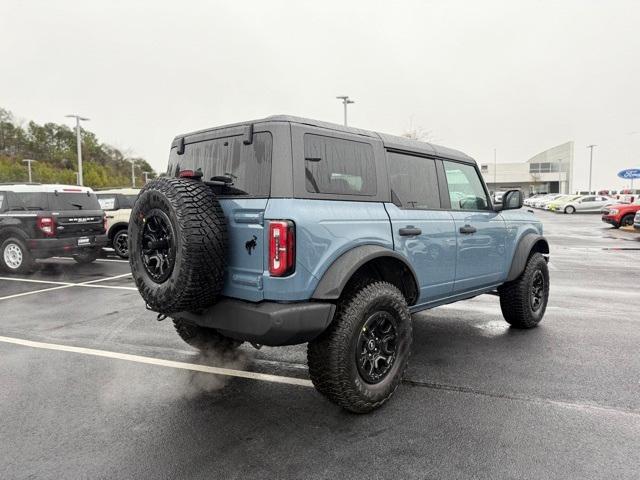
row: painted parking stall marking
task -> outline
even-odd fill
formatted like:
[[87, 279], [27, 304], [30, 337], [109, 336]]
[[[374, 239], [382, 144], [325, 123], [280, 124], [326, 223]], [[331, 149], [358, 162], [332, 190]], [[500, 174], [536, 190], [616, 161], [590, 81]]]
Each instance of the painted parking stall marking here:
[[312, 382], [309, 380], [268, 374], [210, 366], [155, 358], [96, 349], [40, 342], [10, 337], [0, 336], [0, 342], [34, 348], [88, 355], [132, 362], [200, 372], [269, 382], [308, 387], [313, 387]]
[[54, 287], [46, 288], [0, 297], [0, 301], [41, 293], [57, 290], [75, 287], [96, 288], [137, 291], [136, 287], [119, 286], [109, 285], [95, 285], [98, 283], [123, 278], [131, 275], [131, 272], [123, 274], [77, 283], [30, 279], [26, 279], [10, 277], [0, 277], [0, 280], [30, 283], [58, 285]]

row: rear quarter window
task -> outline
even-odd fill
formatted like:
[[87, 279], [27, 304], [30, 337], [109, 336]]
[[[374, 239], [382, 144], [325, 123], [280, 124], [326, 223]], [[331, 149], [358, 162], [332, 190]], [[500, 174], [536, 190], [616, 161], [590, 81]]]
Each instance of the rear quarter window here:
[[50, 206], [47, 193], [31, 192], [14, 192], [10, 195], [8, 208], [11, 210], [22, 211], [37, 211], [48, 210]]
[[116, 196], [114, 195], [99, 195], [98, 197], [98, 201], [100, 205], [100, 208], [104, 210], [111, 210], [115, 209], [116, 200]]
[[370, 144], [312, 134], [304, 134], [304, 141], [306, 190], [310, 193], [317, 193], [343, 195], [361, 195], [372, 196], [377, 194], [377, 182], [373, 148]]
[[181, 170], [202, 170], [204, 180], [209, 180], [216, 176], [227, 176], [234, 182], [219, 193], [223, 196], [228, 195], [238, 195], [256, 197], [266, 197], [270, 195], [271, 175], [271, 166], [273, 143], [271, 132], [258, 132], [253, 135], [253, 142], [249, 145], [244, 145], [242, 135], [221, 138], [185, 145], [185, 150], [182, 155], [178, 155], [175, 148], [171, 150], [168, 172], [171, 177]]

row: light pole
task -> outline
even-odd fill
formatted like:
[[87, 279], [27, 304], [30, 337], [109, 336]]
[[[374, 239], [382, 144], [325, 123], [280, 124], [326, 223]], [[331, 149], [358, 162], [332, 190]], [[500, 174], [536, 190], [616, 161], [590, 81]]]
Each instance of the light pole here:
[[33, 162], [37, 162], [36, 160], [28, 159], [23, 159], [22, 161], [23, 163], [27, 163], [28, 169], [28, 182], [31, 183], [32, 183], [32, 170], [31, 165]]
[[564, 193], [560, 190], [562, 190], [561, 186], [562, 180], [562, 173], [561, 169], [562, 163], [562, 158], [561, 158], [559, 159], [558, 160], [558, 192], [559, 194]]
[[131, 159], [131, 163], [132, 167], [131, 168], [131, 172], [132, 188], [135, 188], [135, 163], [134, 159]]
[[83, 184], [82, 154], [81, 136], [80, 125], [80, 121], [88, 121], [89, 119], [76, 114], [70, 114], [65, 117], [76, 119], [76, 125], [77, 147], [78, 169], [78, 185], [82, 186]]
[[144, 174], [144, 183], [146, 184], [148, 181], [148, 175], [152, 172], [145, 171], [141, 172]]
[[497, 150], [498, 149], [494, 148], [494, 178], [493, 187], [494, 191], [497, 191], [497, 182], [496, 178], [497, 172]]
[[347, 96], [337, 96], [336, 99], [341, 99], [344, 107], [344, 125], [347, 126], [347, 105], [355, 103], [353, 100], [349, 99], [349, 97]]
[[589, 174], [589, 184], [588, 193], [591, 194], [592, 180], [592, 173], [593, 153], [593, 148], [597, 146], [598, 145], [593, 144], [586, 147], [590, 149], [590, 153]]

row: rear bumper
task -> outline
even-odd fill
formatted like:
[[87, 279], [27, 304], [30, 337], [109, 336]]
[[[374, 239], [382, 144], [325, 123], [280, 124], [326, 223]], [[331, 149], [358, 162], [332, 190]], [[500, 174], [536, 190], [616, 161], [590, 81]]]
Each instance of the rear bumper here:
[[619, 227], [619, 221], [614, 217], [603, 215], [601, 218], [604, 223], [607, 223], [612, 225], [616, 227]]
[[[33, 256], [37, 258], [44, 258], [61, 254], [72, 254], [82, 249], [91, 248], [100, 248], [106, 246], [108, 242], [107, 234], [101, 235], [93, 235], [85, 237], [54, 238], [38, 239], [31, 239], [26, 242]], [[88, 243], [79, 246], [78, 243], [79, 238], [88, 238]]]
[[320, 302], [280, 303], [266, 301], [258, 303], [246, 302], [227, 298], [223, 298], [211, 307], [200, 313], [182, 312], [171, 315], [175, 318], [186, 321], [203, 327], [214, 328], [224, 335], [236, 339], [270, 346], [289, 345], [304, 343], [313, 339], [325, 330], [331, 321], [335, 310], [335, 304]]

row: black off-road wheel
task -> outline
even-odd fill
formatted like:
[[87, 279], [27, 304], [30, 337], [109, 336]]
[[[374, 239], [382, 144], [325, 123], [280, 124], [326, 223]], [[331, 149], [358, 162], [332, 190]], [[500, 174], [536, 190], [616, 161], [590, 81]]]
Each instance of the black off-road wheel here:
[[376, 282], [350, 291], [340, 300], [333, 322], [325, 332], [308, 344], [308, 360], [310, 377], [317, 390], [331, 401], [354, 413], [366, 413], [380, 407], [393, 395], [401, 381], [409, 360], [412, 338], [412, 328], [411, 317], [407, 303], [401, 292], [394, 286], [385, 282]]
[[0, 270], [12, 273], [27, 273], [33, 270], [34, 265], [34, 261], [30, 253], [25, 244], [20, 238], [10, 237], [0, 243]]
[[77, 263], [82, 264], [88, 264], [92, 263], [99, 258], [101, 253], [101, 249], [97, 248], [85, 248], [80, 250], [76, 253], [71, 256]]
[[128, 244], [128, 231], [125, 227], [115, 233], [112, 240], [112, 244], [114, 251], [119, 257], [124, 259], [128, 259], [129, 255]]
[[141, 191], [132, 210], [128, 234], [129, 260], [134, 280], [141, 295], [150, 309], [165, 314], [203, 309], [213, 304], [222, 289], [227, 249], [227, 231], [225, 217], [218, 201], [211, 189], [202, 182], [190, 179], [161, 177], [148, 182]]
[[173, 320], [176, 331], [180, 337], [189, 345], [203, 352], [212, 352], [223, 353], [233, 351], [244, 342], [224, 336], [214, 329], [199, 326], [180, 320]]
[[548, 303], [549, 289], [549, 275], [547, 263], [542, 254], [536, 252], [531, 255], [523, 272], [518, 278], [499, 287], [500, 304], [504, 318], [512, 327], [524, 329], [536, 327], [543, 318]]

